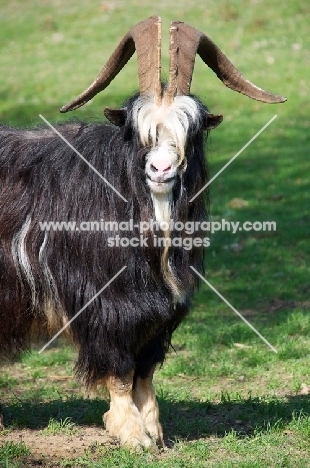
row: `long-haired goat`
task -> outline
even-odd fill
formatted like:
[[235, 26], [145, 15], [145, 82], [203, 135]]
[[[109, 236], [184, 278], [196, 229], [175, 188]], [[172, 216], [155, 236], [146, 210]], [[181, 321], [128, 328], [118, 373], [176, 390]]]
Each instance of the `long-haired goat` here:
[[[78, 108], [108, 86], [136, 50], [138, 58], [139, 93], [128, 100], [120, 110], [105, 109], [105, 114], [112, 124], [67, 123], [57, 126], [58, 130], [89, 163], [92, 169], [51, 129], [20, 130], [3, 126], [0, 131], [0, 348], [3, 355], [10, 355], [27, 348], [32, 338], [43, 333], [51, 335], [70, 322], [66, 330], [78, 348], [77, 373], [89, 385], [101, 383], [107, 386], [111, 398], [110, 409], [104, 416], [105, 427], [125, 445], [149, 447], [153, 441], [162, 446], [163, 438], [152, 380], [155, 365], [162, 362], [170, 345], [172, 333], [188, 312], [190, 296], [197, 281], [189, 265], [203, 273], [203, 233], [198, 224], [207, 218], [205, 192], [189, 202], [208, 181], [204, 152], [204, 131], [216, 127], [223, 117], [210, 114], [206, 106], [189, 94], [196, 52], [227, 86], [252, 98], [270, 103], [284, 102], [285, 98], [264, 91], [248, 81], [209, 38], [195, 29], [181, 22], [172, 22], [170, 29], [170, 64], [168, 84], [161, 84], [161, 41], [160, 18], [151, 17], [135, 26], [122, 40], [91, 86], [71, 103], [60, 110], [64, 112]], [[113, 241], [114, 229], [87, 232], [42, 230], [41, 221], [74, 221], [78, 224], [90, 220], [122, 222], [132, 220], [132, 229], [126, 236], [140, 238], [139, 224], [152, 220], [161, 221], [196, 222], [192, 235], [193, 249], [187, 249], [179, 240], [189, 235], [172, 227], [159, 231], [152, 224], [144, 231], [140, 242], [121, 248]], [[100, 178], [93, 167], [121, 194], [127, 198], [127, 203]], [[157, 246], [154, 240], [160, 235], [171, 242]], [[125, 270], [98, 295], [99, 291], [125, 266]], [[69, 322], [84, 307], [84, 311]]]

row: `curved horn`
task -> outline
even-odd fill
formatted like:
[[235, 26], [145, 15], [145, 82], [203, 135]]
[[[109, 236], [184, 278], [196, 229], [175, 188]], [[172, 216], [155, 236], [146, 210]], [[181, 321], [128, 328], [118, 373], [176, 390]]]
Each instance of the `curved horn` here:
[[175, 95], [189, 95], [196, 53], [198, 53], [204, 62], [215, 72], [218, 77], [226, 86], [251, 98], [257, 100], [267, 103], [280, 103], [286, 101], [285, 97], [276, 95], [268, 92], [258, 87], [245, 78], [210, 38], [194, 28], [181, 22], [172, 22], [170, 29], [171, 40], [170, 53], [170, 69], [169, 82], [165, 96], [166, 102], [171, 103]]
[[76, 109], [83, 105], [101, 91], [105, 89], [116, 76], [132, 56], [136, 49], [138, 61], [139, 88], [141, 95], [155, 96], [155, 100], [157, 104], [161, 104], [161, 81], [160, 77], [161, 71], [161, 17], [153, 16], [136, 25], [126, 34], [113, 53], [92, 84], [81, 94], [71, 102], [60, 109], [62, 113]]

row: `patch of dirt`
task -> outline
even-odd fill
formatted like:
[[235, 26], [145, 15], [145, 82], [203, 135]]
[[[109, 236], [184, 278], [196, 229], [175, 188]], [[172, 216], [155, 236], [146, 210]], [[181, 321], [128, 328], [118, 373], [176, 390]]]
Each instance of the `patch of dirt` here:
[[267, 309], [267, 312], [275, 312], [279, 310], [288, 309], [296, 309], [294, 308], [309, 309], [310, 307], [310, 301], [304, 301], [286, 300], [276, 297], [271, 300], [269, 305]]
[[44, 435], [41, 431], [25, 429], [5, 432], [0, 435], [0, 443], [11, 441], [15, 443], [24, 442], [27, 447], [31, 450], [31, 456], [27, 457], [23, 457], [23, 461], [26, 467], [35, 466], [53, 467], [60, 466], [59, 462], [65, 459], [74, 459], [83, 456], [85, 452], [89, 452], [95, 456], [100, 446], [109, 446], [116, 445], [117, 441], [109, 436], [106, 431], [97, 427], [79, 427], [78, 434], [66, 435], [68, 434]]

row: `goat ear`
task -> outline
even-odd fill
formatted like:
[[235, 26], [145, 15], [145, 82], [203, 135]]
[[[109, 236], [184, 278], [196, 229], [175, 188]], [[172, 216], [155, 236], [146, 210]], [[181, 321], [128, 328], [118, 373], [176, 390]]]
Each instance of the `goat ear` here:
[[125, 125], [127, 114], [127, 110], [125, 109], [114, 110], [107, 107], [104, 110], [104, 114], [109, 121], [113, 124], [120, 127]]
[[204, 116], [204, 129], [206, 130], [210, 130], [215, 128], [223, 121], [223, 117], [221, 114], [217, 115], [206, 113]]

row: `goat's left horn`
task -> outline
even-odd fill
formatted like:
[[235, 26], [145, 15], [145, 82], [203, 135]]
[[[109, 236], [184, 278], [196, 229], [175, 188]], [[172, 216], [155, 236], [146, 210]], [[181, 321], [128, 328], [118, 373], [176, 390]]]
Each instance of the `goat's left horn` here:
[[251, 98], [257, 100], [267, 103], [279, 103], [287, 101], [285, 97], [273, 94], [258, 87], [245, 78], [211, 39], [204, 34], [192, 27], [181, 22], [172, 22], [170, 29], [170, 60], [169, 81], [165, 97], [166, 104], [171, 104], [175, 95], [189, 95], [196, 54], [197, 52], [204, 62], [215, 72], [218, 77], [226, 86]]
[[161, 82], [160, 78], [161, 70], [161, 19], [155, 15], [135, 25], [127, 34], [126, 34], [113, 53], [92, 84], [81, 94], [71, 102], [60, 109], [62, 113], [76, 109], [83, 105], [101, 91], [105, 89], [116, 76], [132, 56], [136, 49], [138, 60], [138, 65], [139, 87], [141, 95], [154, 96], [157, 104], [161, 104]]

